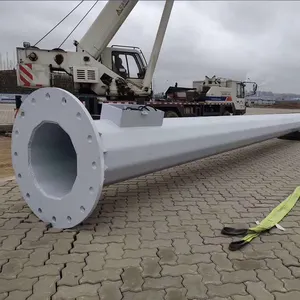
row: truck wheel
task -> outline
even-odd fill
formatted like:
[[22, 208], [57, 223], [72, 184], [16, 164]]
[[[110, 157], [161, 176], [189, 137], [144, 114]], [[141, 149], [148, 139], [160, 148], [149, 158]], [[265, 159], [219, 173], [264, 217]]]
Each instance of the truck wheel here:
[[168, 111], [166, 112], [165, 113], [165, 118], [175, 118], [179, 117], [177, 113], [174, 111]]
[[223, 116], [229, 116], [230, 114], [230, 112], [226, 110], [225, 112], [224, 110]]

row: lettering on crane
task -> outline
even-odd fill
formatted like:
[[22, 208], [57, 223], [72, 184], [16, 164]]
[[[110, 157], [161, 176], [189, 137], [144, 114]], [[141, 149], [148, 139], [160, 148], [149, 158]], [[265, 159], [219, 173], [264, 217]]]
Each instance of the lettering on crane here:
[[123, 11], [127, 4], [128, 4], [129, 0], [123, 0], [119, 7], [116, 11], [118, 15], [119, 17], [120, 15]]
[[230, 92], [221, 92], [221, 96], [230, 96]]

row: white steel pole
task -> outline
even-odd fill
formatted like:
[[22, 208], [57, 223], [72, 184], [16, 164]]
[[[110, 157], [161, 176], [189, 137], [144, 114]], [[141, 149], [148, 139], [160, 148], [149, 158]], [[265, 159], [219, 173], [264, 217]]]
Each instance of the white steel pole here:
[[205, 157], [291, 133], [300, 130], [300, 114], [263, 115], [179, 118], [164, 119], [162, 111], [136, 106], [124, 109], [124, 105], [103, 105], [101, 119], [94, 121], [81, 102], [73, 94], [58, 88], [42, 88], [29, 95], [23, 103], [15, 121], [12, 136], [12, 148], [13, 166], [21, 193], [33, 212], [43, 221], [50, 222], [57, 228], [70, 228], [80, 223], [90, 215], [99, 201], [103, 186], [192, 161]]

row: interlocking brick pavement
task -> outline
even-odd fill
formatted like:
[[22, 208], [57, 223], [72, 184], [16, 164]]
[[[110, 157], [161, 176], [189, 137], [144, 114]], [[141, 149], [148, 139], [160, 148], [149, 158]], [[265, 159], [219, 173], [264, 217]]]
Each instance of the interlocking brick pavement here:
[[21, 198], [16, 182], [12, 181], [0, 184], [0, 299], [11, 300], [57, 299], [96, 300], [186, 300], [196, 299], [225, 300], [300, 300], [300, 202], [282, 223], [286, 229], [285, 233], [276, 228], [256, 239], [241, 251], [231, 252], [227, 248], [233, 238], [221, 236], [220, 229], [224, 226], [253, 226], [255, 221], [263, 219], [275, 206], [293, 191], [300, 181], [300, 141], [272, 140], [152, 174], [105, 188], [103, 197], [93, 215], [81, 225], [69, 230], [54, 229], [38, 220]]

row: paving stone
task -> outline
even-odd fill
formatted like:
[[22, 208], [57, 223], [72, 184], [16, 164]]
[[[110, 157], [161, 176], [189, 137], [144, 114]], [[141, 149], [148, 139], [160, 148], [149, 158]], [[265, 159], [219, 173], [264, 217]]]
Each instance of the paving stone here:
[[249, 295], [245, 296], [238, 295], [234, 295], [230, 297], [234, 300], [256, 300], [252, 297], [254, 296]]
[[15, 236], [20, 235], [21, 237], [25, 237], [25, 233], [26, 233], [30, 230], [28, 229], [14, 229], [8, 230], [10, 229], [3, 230], [5, 229], [0, 229], [0, 237], [4, 237]]
[[128, 249], [135, 250], [139, 249], [141, 243], [139, 235], [126, 235], [124, 242], [125, 243], [124, 248], [124, 249]]
[[[2, 299], [0, 295], [0, 299], [11, 300], [19, 300], [30, 299], [29, 295], [30, 296], [32, 293], [32, 291], [16, 291], [18, 290], [10, 292], [8, 297], [3, 298]], [[28, 296], [29, 298], [27, 298]], [[46, 298], [44, 299], [46, 300]]]
[[99, 300], [99, 296], [79, 296], [81, 297], [77, 297], [76, 300]]
[[137, 250], [125, 250], [123, 257], [126, 258], [135, 258], [152, 257], [156, 257], [156, 252], [158, 251], [154, 248], [149, 249], [145, 248]]
[[119, 229], [114, 229], [113, 231], [114, 235], [138, 235], [139, 233], [139, 229], [137, 228], [123, 228]]
[[[228, 272], [220, 272], [221, 276], [221, 281], [225, 283], [242, 283], [248, 281], [258, 281], [255, 271], [251, 270], [245, 271], [247, 270], [238, 270], [240, 271]], [[259, 271], [264, 271], [262, 270], [261, 270]]]
[[300, 266], [299, 260], [295, 257], [291, 255], [289, 251], [281, 249], [282, 250], [274, 250], [275, 255], [282, 260], [282, 261], [285, 266]]
[[182, 255], [178, 255], [178, 264], [192, 264], [203, 263], [207, 263], [211, 262], [210, 257], [210, 255], [208, 254], [195, 253], [195, 254]]
[[56, 254], [50, 255], [50, 259], [46, 261], [46, 264], [61, 264], [73, 262], [84, 262], [86, 257], [87, 257], [87, 254], [83, 253], [84, 254], [72, 253], [70, 254], [59, 254], [61, 255]]
[[228, 284], [217, 285], [211, 284], [207, 284], [208, 292], [207, 292], [209, 296], [213, 296], [228, 297], [232, 295], [238, 294], [241, 295], [246, 295], [247, 293], [245, 289], [245, 285], [244, 284], [240, 284], [226, 283]]
[[188, 240], [188, 244], [191, 245], [201, 245], [203, 244], [203, 240], [200, 235], [199, 232], [188, 231], [187, 233], [186, 231], [186, 237]]
[[34, 284], [33, 289], [33, 294], [26, 300], [41, 300], [39, 299], [47, 300], [51, 300], [51, 296], [56, 292], [56, 283], [59, 279], [59, 276], [41, 276], [38, 281]]
[[70, 262], [71, 263], [67, 263], [65, 268], [62, 271], [62, 276], [60, 280], [59, 280], [57, 284], [58, 286], [62, 285], [73, 286], [78, 285], [80, 279], [83, 275], [82, 272], [82, 268], [83, 268], [85, 264], [84, 263]]
[[109, 232], [110, 234], [111, 229], [109, 225], [110, 224], [100, 223], [97, 227], [96, 225], [95, 232], [93, 232], [94, 236], [108, 236]]
[[210, 283], [217, 284], [221, 284], [221, 278], [220, 274], [216, 271], [215, 266], [213, 263], [201, 263], [199, 264], [198, 265], [198, 274], [200, 274], [203, 278], [203, 282], [206, 284]]
[[22, 244], [17, 248], [20, 249], [30, 249], [34, 250], [38, 248], [50, 248], [48, 247], [56, 242], [52, 241], [49, 241], [41, 239], [40, 240], [34, 241], [22, 241]]
[[173, 276], [178, 276], [186, 274], [197, 274], [197, 266], [195, 265], [187, 265], [179, 264], [175, 266], [164, 265], [162, 266], [162, 270], [161, 272], [162, 276], [168, 276], [166, 275]]
[[32, 290], [32, 287], [34, 283], [39, 279], [36, 278], [19, 278], [15, 279], [0, 279], [0, 293], [6, 292], [10, 292], [15, 290], [24, 291]]
[[162, 290], [171, 287], [181, 287], [182, 278], [178, 276], [177, 277], [167, 276], [162, 276], [164, 277], [156, 278], [145, 278], [145, 281], [143, 287], [144, 290], [151, 289], [155, 289]]
[[33, 251], [30, 255], [29, 259], [25, 264], [25, 266], [36, 266], [34, 267], [40, 266], [45, 264], [45, 263], [48, 259], [50, 255], [49, 253], [51, 252], [52, 248], [53, 247], [48, 247], [50, 248], [38, 248]]
[[282, 280], [284, 283], [284, 285], [287, 290], [300, 291], [300, 288], [299, 279], [282, 279]]
[[147, 257], [142, 259], [141, 265], [143, 270], [142, 276], [145, 277], [160, 277], [161, 267], [158, 262], [159, 262], [159, 258]]
[[287, 278], [291, 278], [293, 277], [290, 270], [286, 267], [285, 267], [280, 259], [266, 259], [267, 266], [274, 271], [276, 277], [280, 279]]
[[23, 271], [19, 274], [19, 277], [25, 277], [32, 278], [46, 275], [50, 276], [54, 276], [59, 275], [60, 271], [63, 267], [63, 265], [55, 265], [51, 264], [53, 265], [46, 265], [38, 267], [38, 268], [30, 266], [24, 267]]
[[153, 226], [153, 222], [136, 222], [132, 221], [134, 222], [127, 222], [126, 227], [141, 228], [141, 229], [145, 228], [149, 228], [147, 227], [152, 228]]
[[289, 268], [291, 271], [293, 276], [297, 278], [300, 278], [300, 267], [289, 267]]
[[[53, 244], [54, 250], [50, 253], [53, 254], [68, 254], [71, 249], [73, 250], [72, 247], [72, 242], [71, 240], [59, 239]], [[80, 245], [79, 245], [76, 247], [80, 247]], [[85, 251], [81, 252], [84, 253]], [[49, 244], [48, 245], [49, 247]]]
[[166, 293], [167, 291], [165, 298], [167, 300], [185, 300], [187, 299], [185, 295], [186, 295], [186, 290], [183, 288], [179, 289], [175, 288], [170, 288], [166, 289]]
[[185, 236], [184, 232], [169, 232], [167, 233], [157, 233], [156, 239], [159, 240], [159, 239], [163, 240], [176, 239], [184, 239], [185, 237]]
[[161, 249], [160, 247], [157, 253], [160, 258], [160, 263], [161, 265], [165, 264], [174, 265], [178, 262], [177, 261], [178, 258], [174, 251], [174, 248], [170, 247], [162, 247]]
[[178, 254], [190, 254], [191, 252], [191, 248], [188, 243], [188, 240], [186, 239], [173, 239], [173, 243], [172, 243], [175, 249], [175, 253]]
[[32, 241], [36, 241], [40, 239], [44, 234], [45, 229], [43, 228], [31, 228], [26, 234], [26, 238], [22, 240], [24, 241], [24, 240], [28, 241], [28, 240]]
[[292, 291], [284, 293], [275, 292], [274, 294], [276, 298], [276, 300], [299, 300], [300, 298], [300, 292], [298, 291]]
[[95, 252], [102, 252], [106, 250], [107, 244], [87, 244], [85, 245], [81, 244], [77, 244], [72, 250], [71, 248], [71, 253], [78, 253]]
[[118, 259], [120, 260], [114, 259], [110, 259], [106, 260], [104, 267], [107, 268], [124, 268], [132, 266], [139, 266], [141, 261], [141, 259], [139, 258], [127, 258], [123, 259]]
[[192, 248], [191, 252], [194, 253], [208, 253], [223, 252], [222, 246], [218, 245], [194, 245], [190, 248]]
[[155, 240], [156, 236], [155, 231], [154, 233], [154, 229], [153, 227], [147, 228], [149, 227], [144, 227], [140, 229], [142, 230], [140, 232], [141, 238], [141, 240]]
[[80, 280], [80, 283], [99, 283], [103, 281], [114, 281], [121, 280], [121, 278], [120, 276], [122, 272], [122, 270], [119, 266], [119, 268], [106, 268], [102, 270], [98, 271], [85, 271], [83, 272], [83, 276]]
[[276, 277], [275, 276], [272, 270], [257, 270], [257, 277], [266, 285], [266, 289], [270, 292], [274, 292], [276, 291], [281, 292], [285, 292], [286, 290], [284, 287], [283, 282]]
[[266, 269], [266, 262], [263, 260], [258, 261], [256, 260], [246, 259], [248, 260], [234, 260], [232, 261], [233, 265], [236, 270], [249, 270], [262, 269]]
[[73, 300], [77, 297], [84, 296], [96, 296], [98, 295], [98, 291], [100, 287], [100, 284], [93, 284], [95, 285], [89, 284], [83, 284], [71, 287], [67, 286], [62, 286], [58, 287], [57, 292], [53, 295], [52, 299], [55, 300]]
[[20, 250], [8, 251], [10, 250], [2, 251], [0, 249], [0, 260], [2, 260], [14, 258], [28, 258], [29, 256], [33, 251], [34, 250]]
[[0, 273], [0, 278], [4, 278], [8, 279], [12, 278], [16, 278], [18, 274], [20, 274], [23, 269], [25, 262], [29, 259], [25, 259], [15, 258], [14, 259], [10, 259], [7, 263], [4, 264]]
[[126, 267], [124, 271], [121, 276], [122, 278], [123, 284], [121, 288], [122, 291], [130, 291], [135, 292], [142, 291], [142, 286], [144, 282], [144, 281], [142, 278], [142, 269], [139, 267]]
[[84, 268], [84, 270], [93, 270], [97, 271], [98, 270], [102, 270], [105, 263], [104, 256], [107, 254], [104, 252], [98, 252], [100, 253], [94, 252], [90, 252], [86, 258], [85, 257], [86, 265]]
[[[166, 291], [162, 291], [146, 290], [148, 291], [136, 292], [124, 292], [123, 295], [123, 299], [121, 300], [160, 300], [164, 300], [165, 292]], [[175, 300], [174, 298], [173, 300]]]
[[[267, 258], [276, 259], [275, 253], [271, 250], [265, 250], [263, 251], [257, 250], [249, 251], [244, 251], [244, 258], [248, 260], [248, 259], [253, 260], [263, 260]], [[241, 258], [236, 258], [239, 259], [241, 260]], [[250, 248], [249, 246], [248, 249]], [[236, 253], [235, 251], [234, 253]]]
[[91, 242], [93, 239], [93, 235], [88, 231], [83, 231], [79, 232], [76, 236], [76, 242], [75, 240], [74, 245], [79, 244], [87, 244], [91, 243]]
[[255, 299], [258, 299], [271, 300], [275, 299], [273, 295], [268, 291], [265, 288], [263, 283], [259, 282], [246, 282], [247, 290]]
[[223, 253], [212, 253], [211, 258], [211, 260], [215, 263], [217, 271], [232, 271], [234, 270], [232, 264], [230, 260], [228, 260], [227, 255]]
[[188, 298], [186, 299], [202, 299], [206, 298], [207, 289], [205, 285], [203, 284], [202, 279], [203, 277], [200, 275], [183, 275], [183, 284], [187, 291], [186, 297]]
[[120, 291], [120, 286], [123, 284], [121, 283], [123, 282], [119, 281], [114, 282], [106, 281], [104, 282], [103, 282], [101, 287], [99, 291], [100, 300], [120, 300], [122, 299], [122, 295]]
[[141, 244], [140, 248], [156, 248], [165, 247], [169, 247], [173, 244], [172, 243], [171, 239], [167, 240], [161, 240], [147, 241], [143, 241]]
[[[154, 223], [155, 232], [156, 234], [161, 233], [167, 233], [171, 227], [170, 225], [169, 227], [165, 221], [157, 221], [155, 222]], [[174, 212], [175, 214], [177, 213], [175, 212]]]
[[20, 245], [22, 240], [22, 236], [16, 235], [9, 235], [3, 242], [1, 248], [3, 250], [12, 250], [16, 249], [16, 247]]
[[125, 238], [124, 234], [123, 236], [112, 235], [110, 236], [98, 236], [94, 237], [91, 243], [101, 243], [105, 244], [112, 243], [123, 243], [125, 239]]

